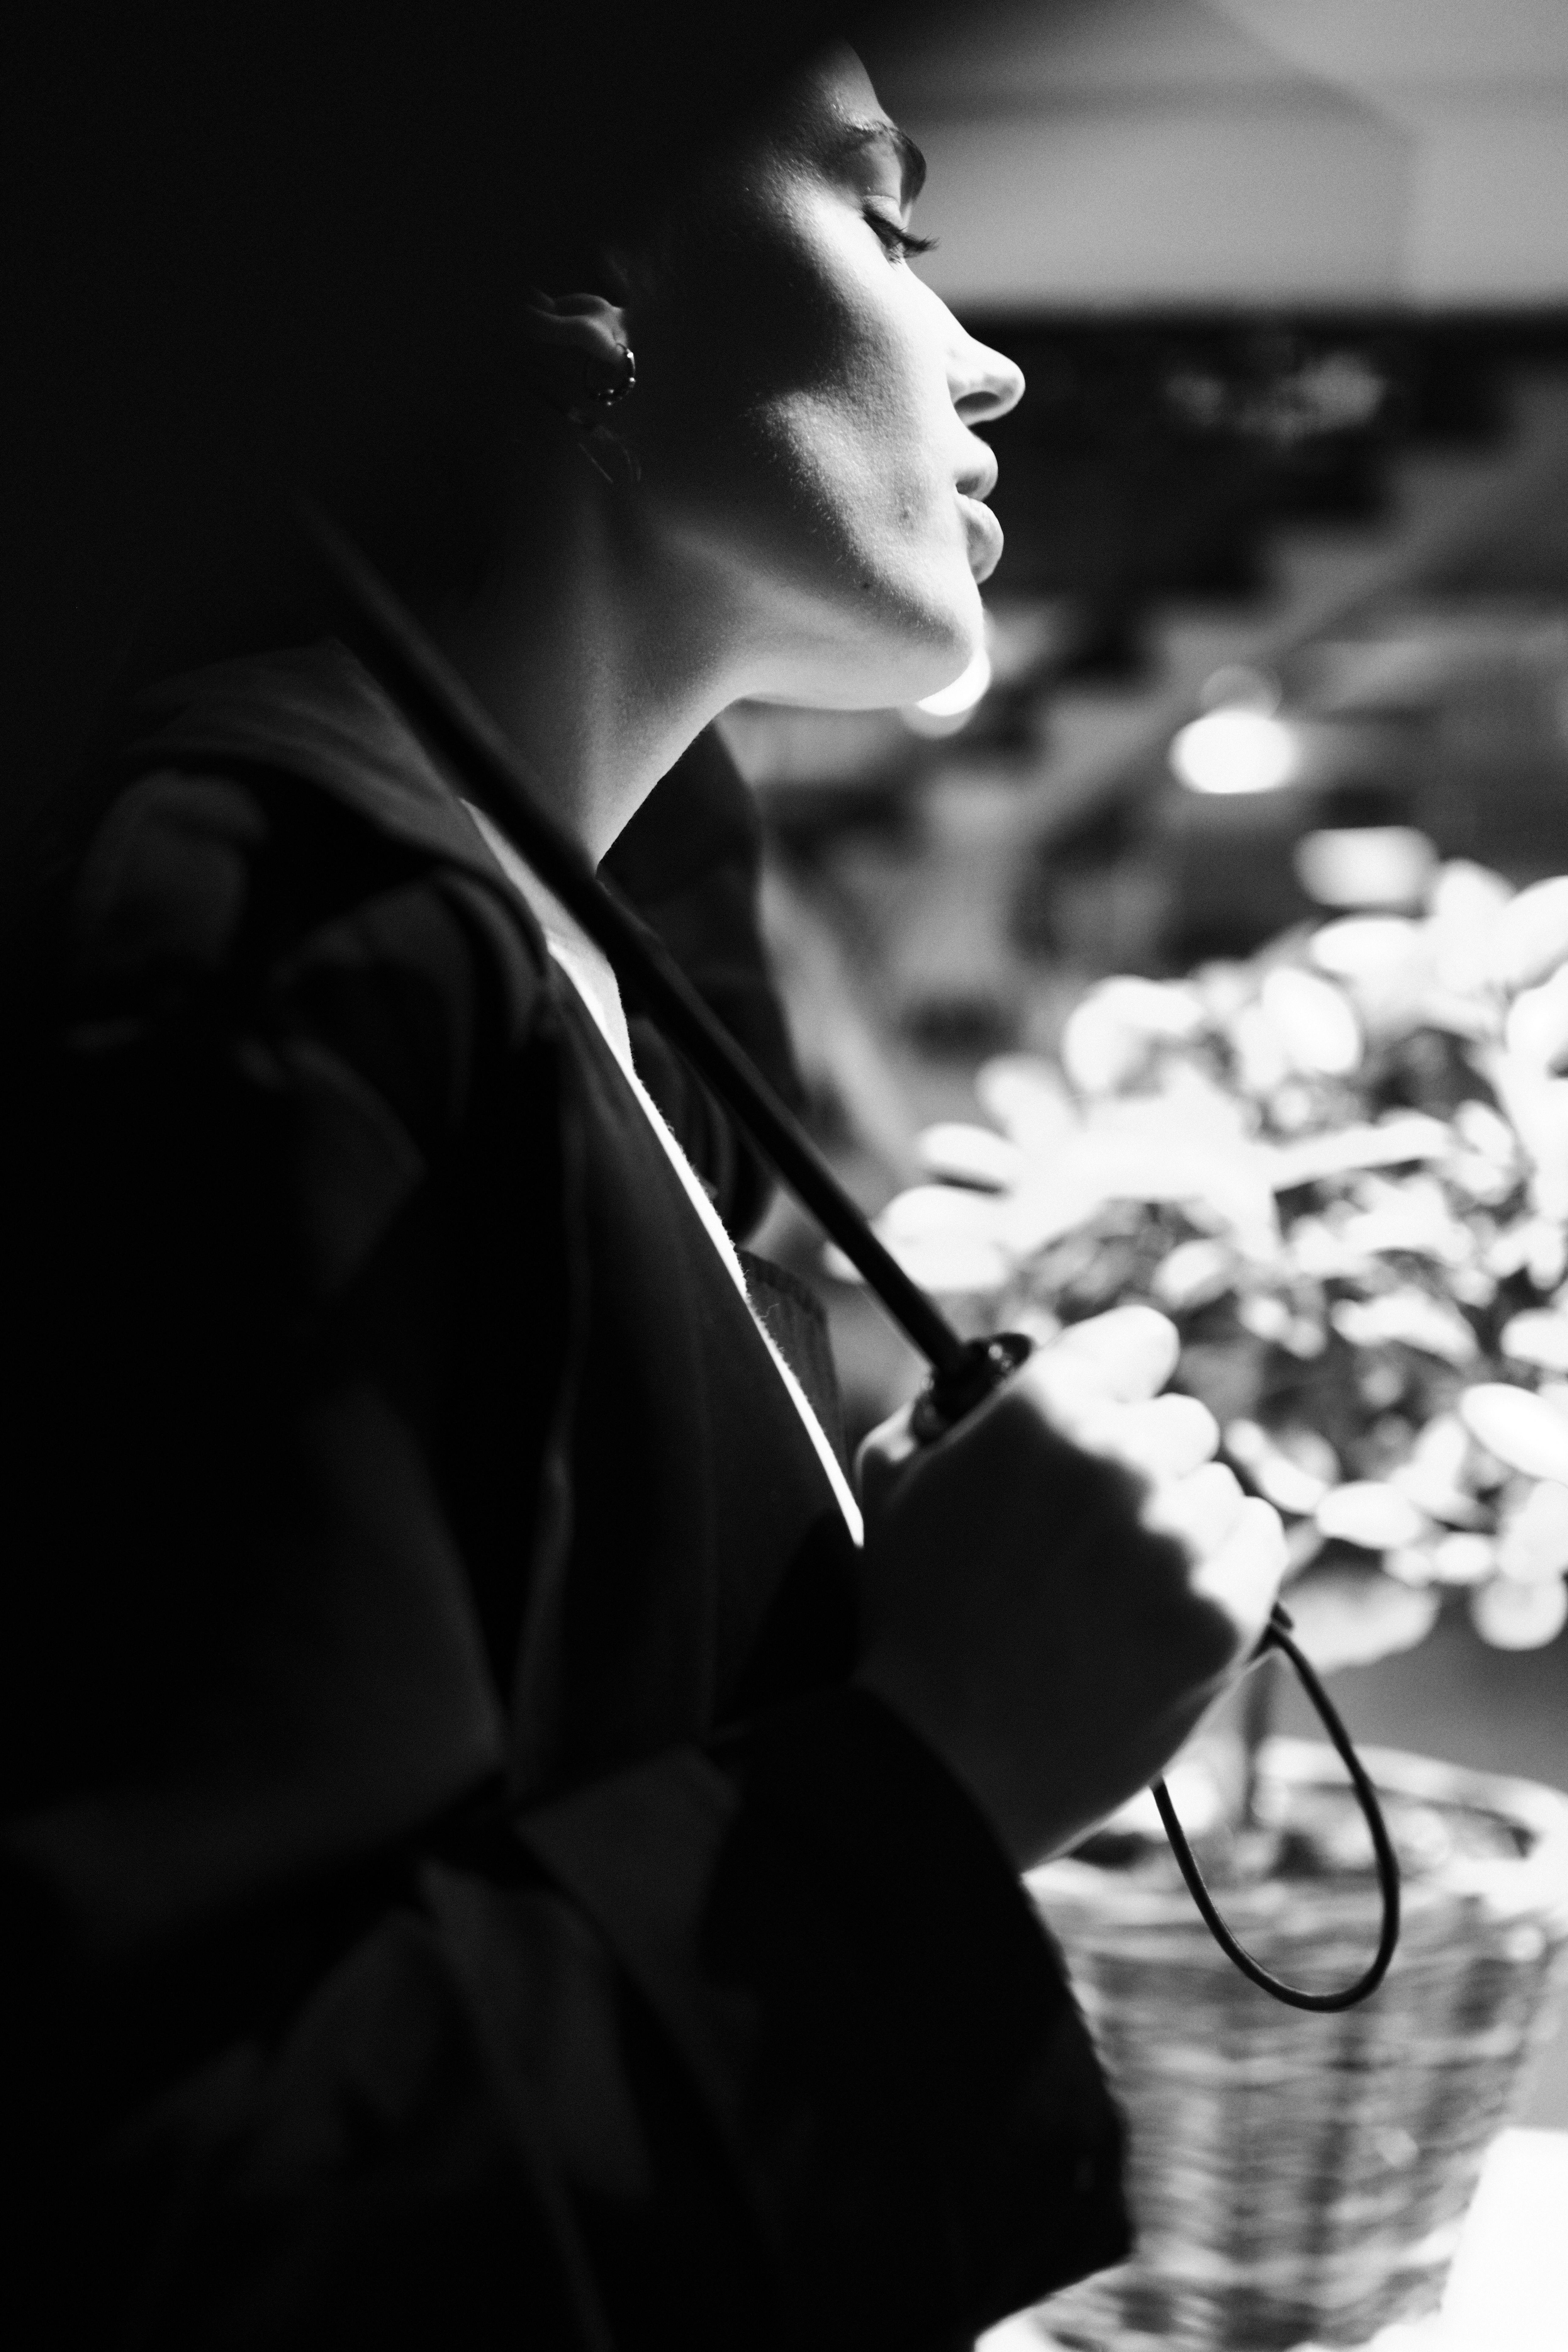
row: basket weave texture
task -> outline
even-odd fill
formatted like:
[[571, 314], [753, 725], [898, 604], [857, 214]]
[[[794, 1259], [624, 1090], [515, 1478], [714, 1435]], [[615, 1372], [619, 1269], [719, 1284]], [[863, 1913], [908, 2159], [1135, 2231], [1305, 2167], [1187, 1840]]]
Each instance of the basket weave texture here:
[[[1361, 2347], [1383, 2326], [1436, 2308], [1488, 2143], [1510, 2121], [1568, 1974], [1568, 1798], [1552, 1790], [1374, 1749], [1363, 1753], [1382, 1791], [1506, 1823], [1521, 1855], [1453, 1862], [1405, 1881], [1402, 1945], [1384, 1988], [1362, 2007], [1331, 2016], [1285, 2009], [1243, 1978], [1215, 1947], [1186, 1895], [1069, 1859], [1047, 1864], [1029, 1887], [1068, 1959], [1084, 2014], [1129, 2124], [1135, 2256], [1044, 2305], [1038, 2317], [1058, 2343], [1098, 2352], [1287, 2352], [1297, 2346]], [[1222, 1907], [1245, 1946], [1286, 1979], [1317, 1988], [1345, 1980], [1363, 1967], [1378, 1932], [1376, 1888], [1361, 1879], [1268, 1883], [1223, 1894]], [[1277, 1738], [1264, 1748], [1260, 1774], [1276, 1810], [1289, 1819], [1289, 1793], [1343, 1779], [1330, 1749]]]

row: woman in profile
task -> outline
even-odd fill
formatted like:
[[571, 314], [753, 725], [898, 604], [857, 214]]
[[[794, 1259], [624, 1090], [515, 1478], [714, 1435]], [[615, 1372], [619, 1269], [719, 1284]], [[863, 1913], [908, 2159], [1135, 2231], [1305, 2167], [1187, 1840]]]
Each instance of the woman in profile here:
[[[847, 1474], [766, 1278], [731, 1244], [756, 1192], [721, 1117], [623, 1003], [606, 964], [505, 843], [461, 806], [416, 734], [342, 645], [300, 624], [263, 534], [241, 562], [247, 484], [141, 633], [140, 676], [215, 652], [104, 730], [36, 950], [16, 1316], [30, 1378], [14, 1425], [5, 1857], [12, 1936], [13, 2205], [38, 2343], [174, 2347], [950, 2347], [1123, 2251], [1118, 2126], [1058, 1961], [1016, 1883], [1155, 1773], [1258, 1638], [1279, 1572], [1278, 1527], [1216, 1467], [1198, 1409], [1153, 1396], [1170, 1367], [1154, 1318], [1096, 1378], [1033, 1364], [973, 1421], [922, 1454], [900, 1418]], [[733, 954], [710, 957], [710, 991], [769, 1049], [736, 876], [679, 810], [647, 882], [651, 794], [672, 771], [722, 816], [723, 779], [680, 763], [736, 698], [876, 707], [933, 691], [969, 659], [999, 545], [983, 426], [1020, 397], [1017, 369], [969, 337], [911, 268], [920, 162], [851, 51], [837, 47], [721, 108], [699, 164], [658, 191], [570, 176], [521, 274], [442, 258], [444, 313], [405, 315], [404, 396], [396, 467], [362, 374], [352, 464], [335, 383], [296, 461], [370, 544], [586, 851], [647, 899], [726, 872]], [[267, 243], [287, 277], [287, 190]]]

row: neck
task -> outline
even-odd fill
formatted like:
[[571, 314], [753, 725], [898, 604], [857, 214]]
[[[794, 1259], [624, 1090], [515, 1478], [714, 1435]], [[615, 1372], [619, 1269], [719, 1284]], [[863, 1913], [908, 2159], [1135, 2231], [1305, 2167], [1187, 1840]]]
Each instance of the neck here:
[[467, 681], [530, 764], [555, 815], [597, 864], [653, 788], [704, 726], [741, 691], [734, 665], [725, 658], [713, 588], [649, 541], [632, 493], [600, 479], [563, 430], [547, 467], [533, 467], [500, 560], [478, 597], [436, 622], [436, 634]]

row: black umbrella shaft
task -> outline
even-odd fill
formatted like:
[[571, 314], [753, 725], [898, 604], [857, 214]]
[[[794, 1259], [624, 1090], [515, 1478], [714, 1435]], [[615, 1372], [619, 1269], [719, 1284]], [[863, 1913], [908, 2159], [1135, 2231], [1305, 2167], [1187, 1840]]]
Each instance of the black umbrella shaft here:
[[[926, 1442], [936, 1439], [1006, 1380], [1029, 1351], [1017, 1334], [965, 1342], [888, 1251], [789, 1111], [720, 1024], [655, 939], [627, 915], [599, 882], [584, 853], [551, 816], [520, 757], [398, 599], [340, 528], [317, 508], [295, 501], [310, 539], [350, 601], [353, 646], [461, 787], [643, 999], [664, 1032], [743, 1124], [781, 1178], [856, 1266], [891, 1318], [932, 1366], [932, 1379], [914, 1412], [911, 1427]], [[1277, 1604], [1264, 1638], [1289, 1654], [1350, 1772], [1373, 1838], [1384, 1912], [1374, 1961], [1352, 1985], [1324, 1995], [1289, 1987], [1261, 1968], [1232, 1937], [1207, 1892], [1161, 1780], [1153, 1790], [1178, 1862], [1205, 1922], [1235, 1965], [1276, 1998], [1300, 2008], [1331, 2011], [1351, 2006], [1376, 1989], [1392, 1958], [1399, 1932], [1399, 1870], [1373, 1789], [1326, 1696], [1288, 1635], [1289, 1618]]]

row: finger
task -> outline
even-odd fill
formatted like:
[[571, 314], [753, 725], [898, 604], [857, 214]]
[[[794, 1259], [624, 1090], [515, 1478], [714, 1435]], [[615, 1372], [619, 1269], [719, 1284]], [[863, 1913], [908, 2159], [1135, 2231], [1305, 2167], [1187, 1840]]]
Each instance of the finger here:
[[1246, 1498], [1233, 1473], [1223, 1465], [1210, 1462], [1185, 1477], [1154, 1489], [1142, 1513], [1143, 1524], [1152, 1531], [1175, 1536], [1185, 1544], [1194, 1560], [1204, 1560], [1226, 1544], [1239, 1521]]
[[1193, 1589], [1225, 1610], [1237, 1626], [1245, 1651], [1255, 1647], [1265, 1628], [1286, 1569], [1288, 1553], [1285, 1533], [1278, 1512], [1259, 1497], [1244, 1496], [1242, 1508], [1226, 1540], [1196, 1565], [1192, 1579]]
[[1138, 1304], [1113, 1309], [1070, 1327], [1037, 1354], [1036, 1360], [1054, 1391], [1059, 1386], [1121, 1402], [1143, 1402], [1155, 1396], [1173, 1374], [1180, 1351], [1180, 1339], [1173, 1324], [1157, 1310]]
[[1219, 1444], [1219, 1430], [1211, 1412], [1195, 1398], [1168, 1394], [1142, 1403], [1096, 1406], [1086, 1411], [1071, 1433], [1076, 1444], [1139, 1470], [1151, 1484], [1161, 1485], [1184, 1479], [1212, 1459]]

